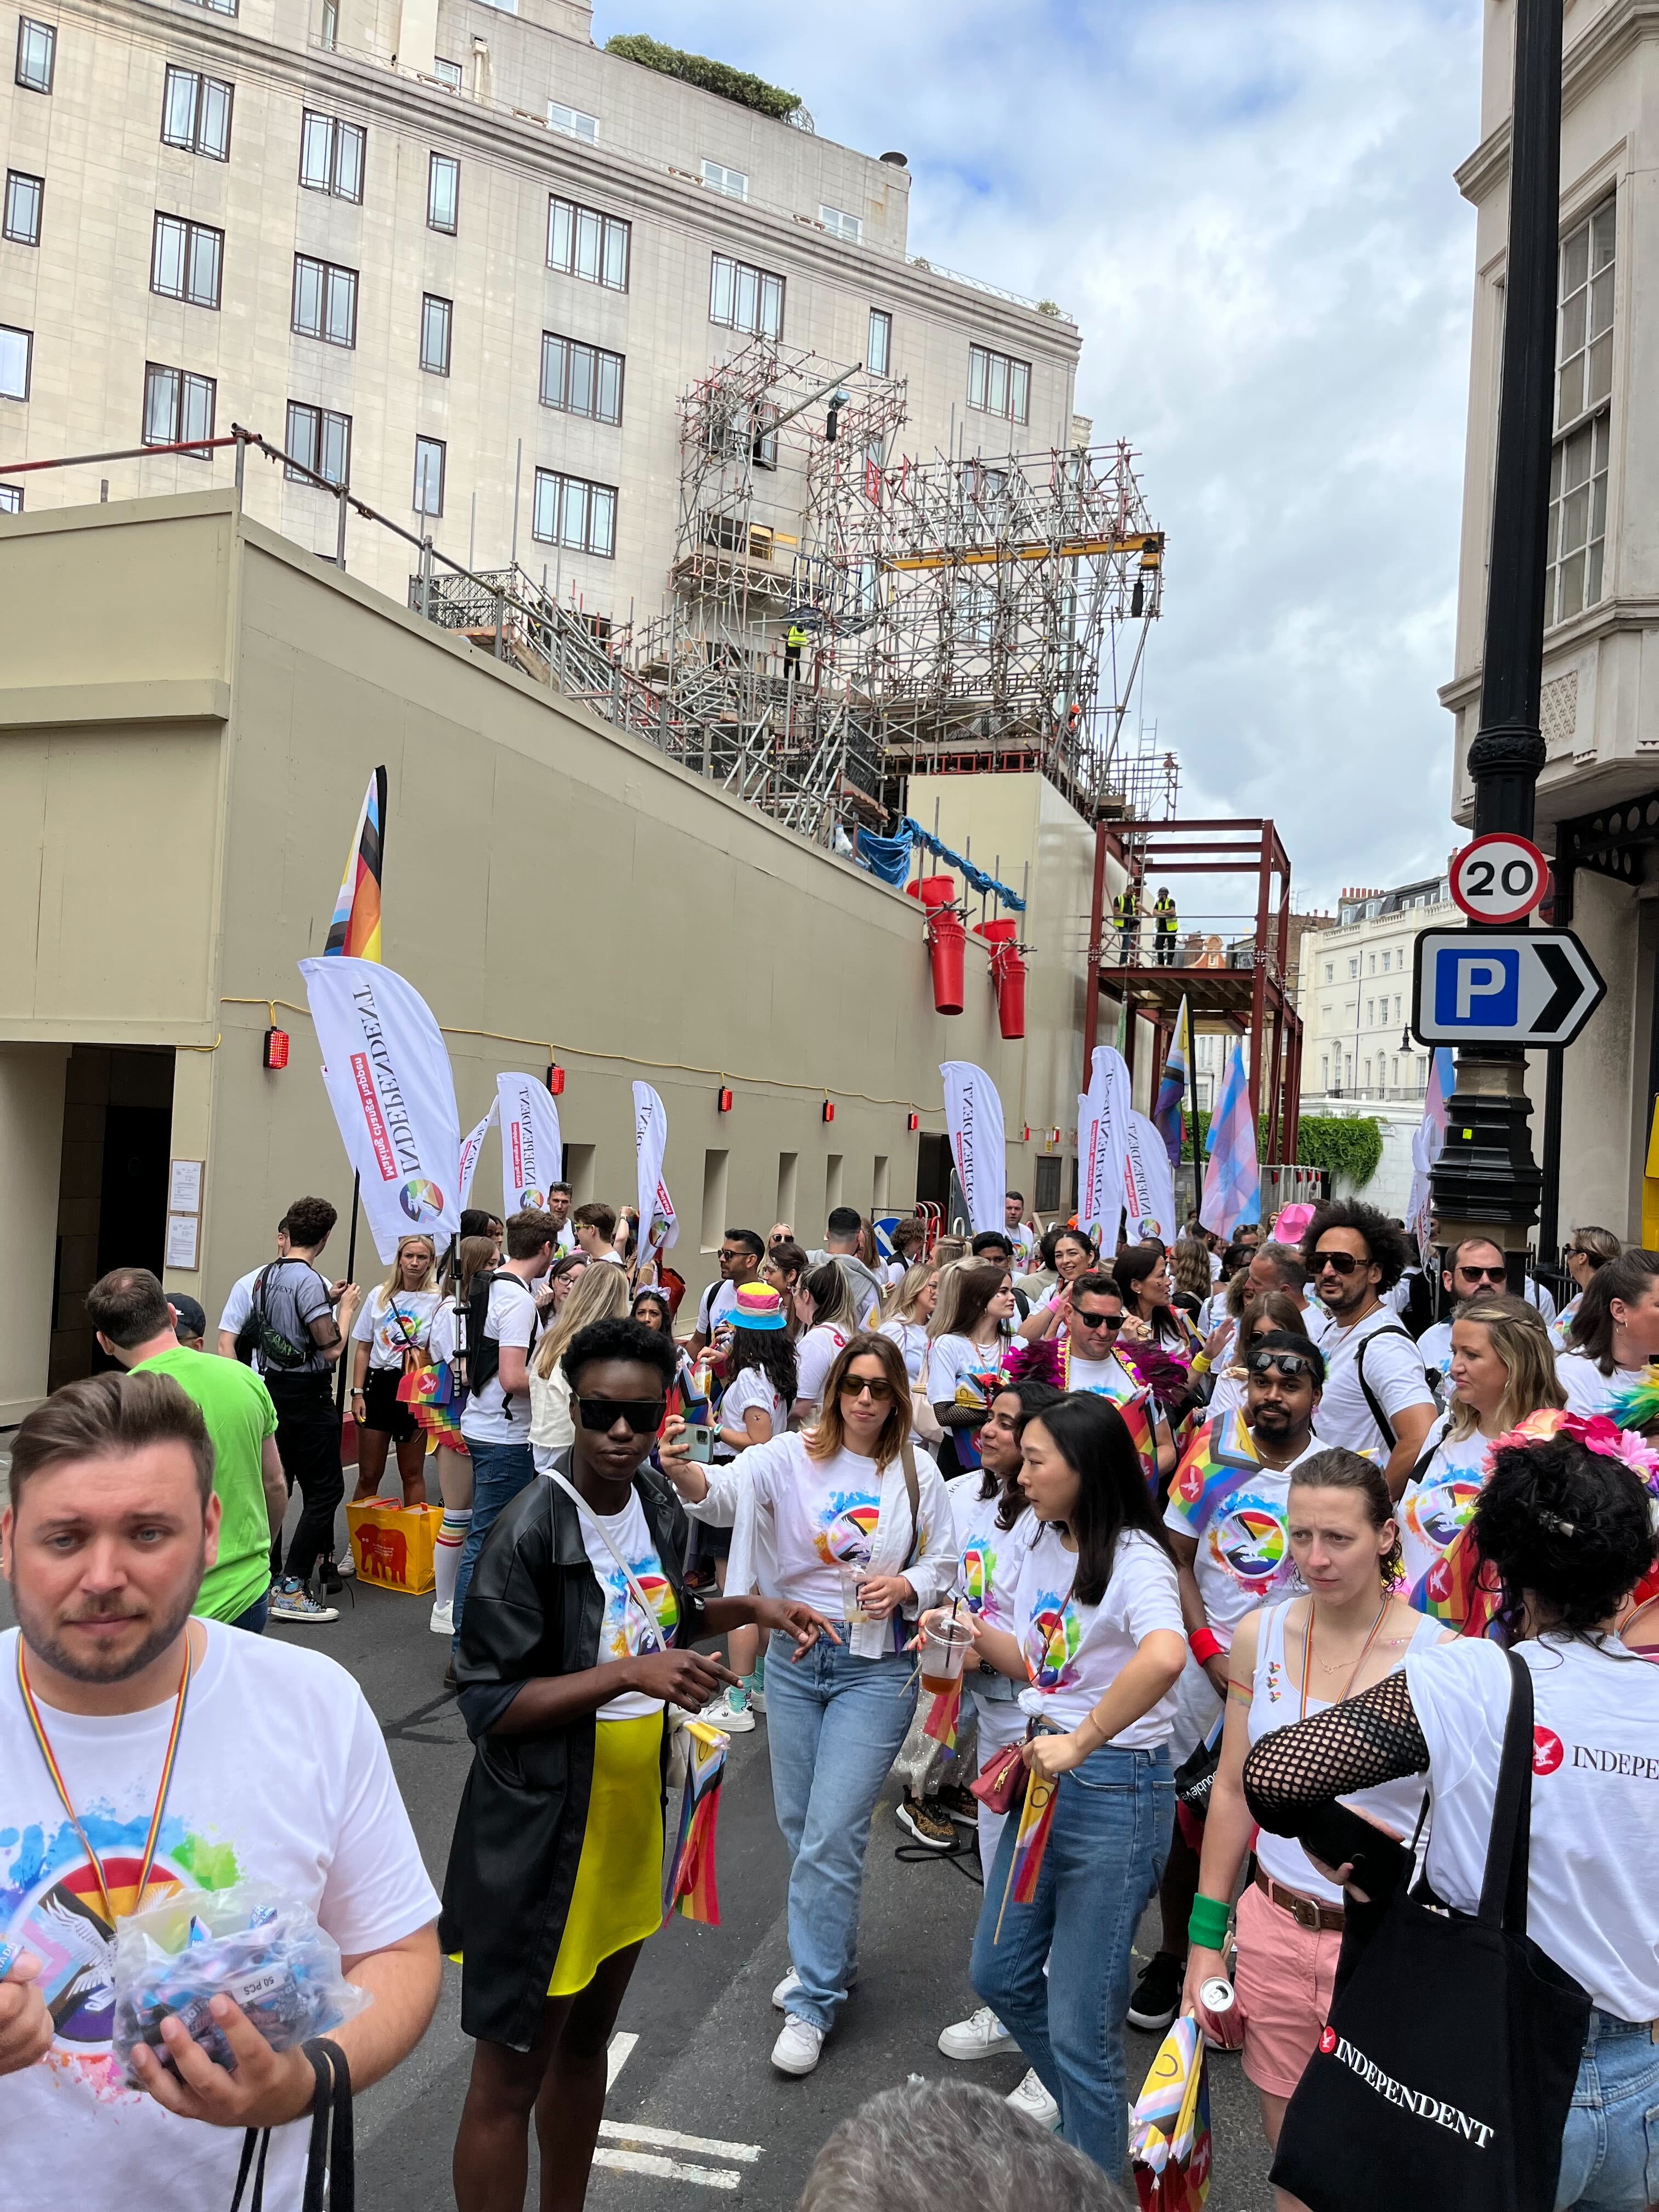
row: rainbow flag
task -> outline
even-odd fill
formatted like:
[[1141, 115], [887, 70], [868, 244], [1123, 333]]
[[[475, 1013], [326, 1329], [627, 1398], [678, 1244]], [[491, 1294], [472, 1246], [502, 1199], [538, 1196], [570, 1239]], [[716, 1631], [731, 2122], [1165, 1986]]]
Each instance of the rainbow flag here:
[[373, 770], [324, 949], [325, 955], [352, 957], [379, 962], [381, 958], [381, 884], [383, 840], [387, 792], [387, 770], [383, 766]]
[[[1201, 1537], [1218, 1512], [1261, 1472], [1261, 1465], [1242, 1412], [1234, 1410], [1205, 1422], [1191, 1440], [1170, 1486], [1170, 1500], [1195, 1537]], [[1285, 1580], [1293, 1576], [1294, 1567], [1287, 1554], [1285, 1565]]]
[[1000, 1940], [1002, 1916], [1010, 1899], [1026, 1905], [1034, 1900], [1042, 1863], [1051, 1827], [1058, 1785], [1030, 1770], [1021, 1808], [1007, 1881], [993, 1942]]
[[1183, 994], [1164, 1066], [1158, 1092], [1150, 1117], [1163, 1139], [1173, 1170], [1180, 1168], [1184, 1136], [1183, 1108], [1188, 1087], [1191, 1030], [1187, 997]]
[[405, 1401], [412, 1416], [434, 1446], [450, 1445], [465, 1449], [456, 1412], [453, 1371], [447, 1361], [412, 1370], [410, 1395]]
[[689, 1759], [678, 1838], [665, 1888], [664, 1923], [677, 1911], [690, 1920], [709, 1927], [721, 1924], [714, 1860], [719, 1796], [730, 1739], [725, 1733], [701, 1721], [691, 1721], [684, 1728]]
[[1189, 2014], [1177, 2020], [1169, 2031], [1131, 2112], [1129, 2146], [1139, 2204], [1144, 2212], [1200, 2212], [1207, 2197], [1212, 2165], [1206, 2065], [1203, 2039], [1197, 2019]]
[[959, 1677], [949, 1690], [933, 1696], [923, 1725], [923, 1733], [940, 1744], [946, 1755], [954, 1757], [957, 1745], [962, 1691], [962, 1684]]
[[1493, 1636], [1501, 1596], [1494, 1578], [1487, 1576], [1470, 1526], [1465, 1525], [1409, 1594], [1411, 1606], [1463, 1635], [1482, 1638]]
[[1139, 1393], [1116, 1406], [1137, 1451], [1149, 1490], [1156, 1496], [1159, 1477], [1151, 1401], [1146, 1393]]

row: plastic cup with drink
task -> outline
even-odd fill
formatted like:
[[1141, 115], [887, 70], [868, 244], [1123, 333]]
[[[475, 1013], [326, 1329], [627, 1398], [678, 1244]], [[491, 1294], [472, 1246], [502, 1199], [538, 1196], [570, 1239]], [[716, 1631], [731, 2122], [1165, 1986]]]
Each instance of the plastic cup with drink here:
[[935, 1609], [923, 1615], [920, 1679], [924, 1693], [933, 1696], [945, 1695], [959, 1683], [968, 1653], [972, 1650], [974, 1639], [970, 1625], [954, 1607]]

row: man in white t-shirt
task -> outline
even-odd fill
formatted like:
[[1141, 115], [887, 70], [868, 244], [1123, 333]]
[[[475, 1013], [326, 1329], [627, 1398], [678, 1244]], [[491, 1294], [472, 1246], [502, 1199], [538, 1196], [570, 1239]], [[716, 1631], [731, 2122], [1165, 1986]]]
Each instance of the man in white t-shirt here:
[[[1484, 1292], [1504, 1294], [1507, 1288], [1506, 1264], [1503, 1249], [1491, 1239], [1478, 1236], [1462, 1240], [1446, 1249], [1441, 1278], [1443, 1289], [1455, 1304]], [[1449, 1372], [1451, 1356], [1451, 1316], [1428, 1328], [1416, 1341], [1423, 1364], [1443, 1376]]]
[[1419, 1349], [1381, 1298], [1401, 1274], [1411, 1254], [1406, 1237], [1375, 1208], [1356, 1200], [1328, 1202], [1316, 1209], [1303, 1245], [1303, 1256], [1330, 1322], [1321, 1342], [1328, 1369], [1319, 1418], [1324, 1443], [1376, 1456], [1382, 1463], [1392, 1496], [1399, 1498], [1437, 1412]]
[[576, 1249], [575, 1235], [570, 1219], [573, 1194], [569, 1183], [560, 1181], [551, 1185], [547, 1194], [547, 1212], [556, 1225], [556, 1256], [569, 1253]]
[[760, 1267], [766, 1253], [763, 1241], [757, 1232], [738, 1228], [726, 1229], [718, 1251], [719, 1279], [704, 1291], [699, 1302], [696, 1325], [687, 1346], [694, 1360], [706, 1349], [719, 1322], [730, 1319], [737, 1307], [738, 1285], [760, 1279]]
[[1024, 1194], [1016, 1190], [1008, 1190], [1005, 1197], [1005, 1224], [1014, 1256], [1017, 1272], [1023, 1272], [1030, 1267], [1042, 1234], [1035, 1223], [1025, 1218]]
[[619, 1261], [620, 1255], [615, 1248], [618, 1218], [616, 1210], [603, 1201], [591, 1201], [576, 1209], [570, 1218], [576, 1248], [587, 1255], [590, 1259], [605, 1261]]
[[[17, 1953], [0, 1985], [0, 2199], [21, 2209], [121, 2203], [144, 2212], [226, 2212], [248, 2128], [272, 2129], [264, 2201], [289, 2212], [303, 2192], [314, 2072], [301, 2049], [276, 2051], [234, 2004], [215, 2013], [236, 2063], [222, 2069], [171, 2019], [160, 2032], [175, 2072], [141, 2045], [129, 2083], [112, 2052], [114, 1915], [137, 1906], [257, 1881], [296, 1902], [339, 1944], [344, 1976], [374, 1997], [365, 2010], [329, 2033], [359, 2094], [405, 2058], [430, 2022], [441, 1981], [434, 1895], [375, 1722], [354, 1680], [322, 1655], [190, 1616], [202, 1575], [216, 1559], [221, 1508], [212, 1489], [213, 1452], [199, 1410], [169, 1376], [146, 1372], [96, 1376], [59, 1390], [15, 1432], [0, 1546], [20, 1626], [0, 1638], [0, 1958]], [[166, 1790], [155, 1853], [145, 1866], [153, 1807]], [[61, 1796], [40, 1744], [44, 1735], [62, 1776]]]
[[470, 1395], [459, 1423], [474, 1470], [472, 1514], [458, 1570], [452, 1614], [457, 1641], [452, 1650], [451, 1676], [465, 1595], [482, 1543], [502, 1508], [532, 1480], [535, 1470], [529, 1435], [528, 1353], [539, 1332], [541, 1308], [536, 1289], [554, 1261], [554, 1227], [548, 1213], [526, 1208], [507, 1218], [502, 1265], [490, 1281], [482, 1324], [469, 1355]]
[[[238, 1278], [228, 1294], [217, 1328], [216, 1349], [221, 1357], [237, 1358], [237, 1340], [248, 1321], [252, 1310], [253, 1287], [266, 1262]], [[285, 1215], [276, 1231], [276, 1258], [287, 1259], [290, 1249]]]
[[[1114, 1278], [1097, 1271], [1082, 1273], [1073, 1283], [1065, 1317], [1065, 1341], [1061, 1348], [1060, 1387], [1067, 1391], [1101, 1395], [1120, 1405], [1138, 1394], [1143, 1387], [1115, 1354], [1127, 1316], [1121, 1294]], [[1158, 1414], [1154, 1425], [1160, 1477], [1172, 1474], [1176, 1462], [1176, 1444], [1167, 1419]]]

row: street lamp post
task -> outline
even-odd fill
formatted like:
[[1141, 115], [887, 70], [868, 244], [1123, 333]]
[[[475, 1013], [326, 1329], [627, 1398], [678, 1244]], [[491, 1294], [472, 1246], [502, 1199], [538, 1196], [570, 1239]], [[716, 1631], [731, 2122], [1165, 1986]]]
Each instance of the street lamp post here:
[[[1476, 835], [1504, 830], [1533, 836], [1536, 783], [1546, 758], [1540, 711], [1556, 353], [1563, 0], [1517, 0], [1502, 372], [1479, 729], [1468, 752]], [[1528, 1231], [1536, 1219], [1542, 1177], [1532, 1155], [1523, 1050], [1460, 1048], [1444, 1146], [1430, 1176], [1440, 1243], [1480, 1232], [1505, 1249], [1511, 1290], [1522, 1289]]]

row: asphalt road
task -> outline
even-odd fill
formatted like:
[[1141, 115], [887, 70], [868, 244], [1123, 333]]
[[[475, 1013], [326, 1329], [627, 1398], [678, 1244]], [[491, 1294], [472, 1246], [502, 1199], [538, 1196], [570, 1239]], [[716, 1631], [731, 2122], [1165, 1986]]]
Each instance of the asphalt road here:
[[[895, 1822], [891, 1790], [877, 1807], [867, 1865], [860, 1944], [861, 1978], [814, 2075], [797, 2081], [775, 2074], [768, 2056], [781, 2021], [769, 2007], [770, 1989], [787, 1969], [785, 1850], [773, 1817], [763, 1717], [754, 1735], [735, 1739], [721, 1798], [718, 1872], [724, 1924], [711, 1930], [677, 1919], [647, 1944], [619, 2016], [605, 2130], [587, 2202], [595, 2212], [687, 2212], [733, 2203], [751, 2212], [791, 2212], [817, 2148], [832, 2128], [870, 2096], [910, 2076], [964, 2075], [996, 2091], [1011, 2090], [1025, 2069], [1018, 2056], [957, 2068], [936, 2050], [938, 2030], [975, 2008], [966, 1966], [980, 1900], [976, 1859], [898, 1858], [911, 1839]], [[457, 1708], [441, 1685], [447, 1644], [428, 1631], [429, 1602], [362, 1587], [343, 1599], [339, 1622], [313, 1630], [272, 1628], [271, 1635], [315, 1643], [355, 1674], [379, 1717], [426, 1863], [440, 1886], [470, 1752]], [[453, 2212], [449, 2156], [470, 2069], [471, 2045], [459, 2029], [459, 1970], [451, 1968], [433, 2027], [410, 2060], [357, 2103], [358, 2201], [362, 2212]], [[1232, 2056], [1211, 2061], [1214, 2170], [1210, 2212], [1270, 2212], [1255, 2097]], [[1127, 2033], [1130, 2076], [1151, 2065], [1154, 2039]], [[0, 1626], [11, 1619], [0, 1584]], [[1156, 1939], [1150, 1915], [1142, 1943]]]

